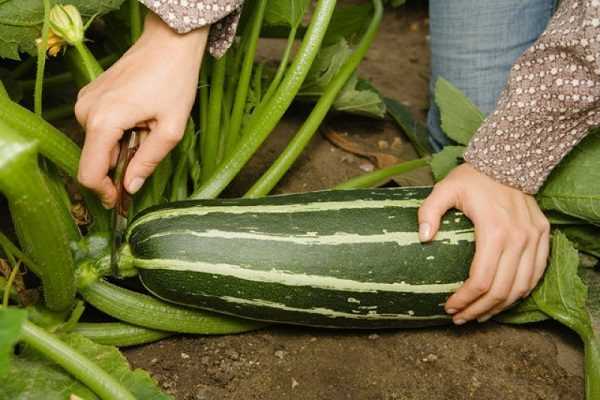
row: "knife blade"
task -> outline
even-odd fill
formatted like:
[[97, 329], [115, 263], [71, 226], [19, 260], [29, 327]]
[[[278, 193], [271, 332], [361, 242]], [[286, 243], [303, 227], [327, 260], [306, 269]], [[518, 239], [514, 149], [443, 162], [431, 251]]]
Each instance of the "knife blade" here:
[[127, 228], [127, 219], [129, 208], [131, 204], [131, 195], [124, 189], [124, 181], [125, 173], [130, 162], [139, 146], [140, 136], [139, 132], [133, 128], [124, 132], [119, 144], [119, 154], [116, 166], [113, 172], [113, 181], [116, 187], [117, 193], [117, 200], [115, 206], [111, 212], [111, 256], [110, 260], [112, 276], [119, 278], [120, 276], [118, 271], [119, 257], [119, 250], [124, 239], [125, 232]]

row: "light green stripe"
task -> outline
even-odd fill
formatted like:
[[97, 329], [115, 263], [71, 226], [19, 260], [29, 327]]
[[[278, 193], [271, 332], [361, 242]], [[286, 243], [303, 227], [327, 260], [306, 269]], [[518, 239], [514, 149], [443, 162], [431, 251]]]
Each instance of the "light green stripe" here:
[[[364, 235], [352, 233], [337, 232], [332, 235], [325, 235], [319, 236], [317, 232], [309, 232], [303, 235], [296, 235], [284, 234], [279, 235], [256, 232], [238, 232], [214, 230], [209, 230], [200, 232], [191, 230], [174, 230], [154, 234], [139, 242], [138, 245], [148, 240], [176, 235], [188, 235], [201, 238], [234, 239], [284, 242], [292, 244], [307, 245], [337, 245], [354, 244], [395, 242], [400, 246], [412, 245], [421, 243], [418, 236], [418, 232], [388, 232], [384, 231], [380, 234]], [[471, 242], [475, 241], [473, 229], [464, 229], [466, 230], [448, 231], [441, 231], [436, 234], [434, 242], [441, 241], [446, 243], [455, 245], [462, 241]]]
[[291, 307], [284, 304], [258, 299], [247, 299], [225, 296], [217, 298], [230, 303], [259, 307], [264, 307], [281, 310], [325, 316], [333, 319], [338, 318], [360, 320], [371, 320], [375, 321], [380, 320], [412, 320], [416, 321], [423, 320], [430, 320], [449, 319], [452, 317], [446, 314], [426, 316], [416, 316], [409, 314], [388, 314], [390, 313], [379, 314], [373, 311], [366, 314], [354, 314], [337, 311], [322, 307], [306, 308], [301, 308]]
[[136, 226], [156, 220], [172, 218], [184, 216], [204, 216], [215, 213], [240, 214], [253, 214], [266, 213], [270, 214], [279, 213], [299, 213], [310, 212], [333, 211], [355, 209], [378, 209], [387, 207], [406, 208], [418, 208], [421, 204], [423, 200], [419, 199], [405, 199], [403, 200], [359, 200], [332, 202], [316, 202], [301, 204], [273, 205], [215, 206], [193, 206], [186, 208], [158, 210], [148, 214], [138, 219], [131, 225], [130, 229], [135, 229]]
[[320, 289], [353, 292], [370, 292], [374, 293], [380, 291], [404, 293], [451, 293], [461, 286], [462, 281], [442, 284], [425, 284], [417, 285], [404, 282], [385, 283], [371, 282], [364, 282], [325, 276], [301, 274], [283, 270], [254, 270], [237, 265], [220, 263], [192, 262], [173, 259], [143, 259], [135, 258], [134, 265], [139, 268], [146, 269], [163, 269], [169, 271], [198, 272], [218, 276], [230, 277], [245, 280], [265, 283], [271, 283], [292, 286], [306, 286]]

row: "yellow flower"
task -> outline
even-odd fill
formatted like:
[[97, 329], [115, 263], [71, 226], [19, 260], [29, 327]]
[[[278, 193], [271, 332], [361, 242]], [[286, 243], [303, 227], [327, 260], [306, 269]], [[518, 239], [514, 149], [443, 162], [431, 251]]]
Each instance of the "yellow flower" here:
[[[53, 57], [57, 56], [60, 51], [66, 46], [66, 42], [61, 38], [55, 34], [52, 30], [50, 30], [48, 40], [47, 47], [47, 51], [48, 55]], [[37, 38], [36, 40], [36, 44], [39, 48], [42, 44], [42, 38]]]

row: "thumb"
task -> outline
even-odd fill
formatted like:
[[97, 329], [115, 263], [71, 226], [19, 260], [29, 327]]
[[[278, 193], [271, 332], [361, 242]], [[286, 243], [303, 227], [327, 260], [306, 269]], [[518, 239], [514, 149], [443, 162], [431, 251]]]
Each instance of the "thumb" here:
[[183, 129], [179, 129], [175, 124], [170, 125], [159, 122], [151, 131], [142, 143], [129, 164], [124, 181], [126, 190], [132, 194], [136, 193], [141, 187], [145, 181], [154, 171], [159, 164], [177, 144], [183, 135]]
[[452, 186], [438, 184], [434, 188], [432, 192], [422, 204], [418, 211], [419, 231], [419, 239], [423, 242], [427, 242], [432, 240], [438, 232], [441, 219], [446, 212], [456, 204], [456, 194]]

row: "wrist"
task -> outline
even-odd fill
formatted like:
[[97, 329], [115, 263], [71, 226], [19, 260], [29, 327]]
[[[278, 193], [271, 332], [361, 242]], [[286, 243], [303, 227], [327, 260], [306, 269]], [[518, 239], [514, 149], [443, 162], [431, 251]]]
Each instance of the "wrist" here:
[[195, 55], [201, 59], [205, 49], [209, 31], [209, 26], [199, 28], [184, 34], [180, 34], [176, 32], [156, 14], [152, 12], [148, 12], [145, 19], [144, 26], [144, 30], [139, 40], [140, 44], [150, 43], [154, 46], [160, 47], [161, 51], [174, 52], [184, 52], [190, 55]]

